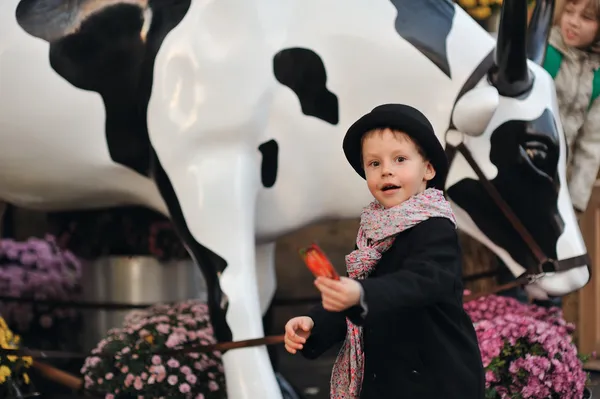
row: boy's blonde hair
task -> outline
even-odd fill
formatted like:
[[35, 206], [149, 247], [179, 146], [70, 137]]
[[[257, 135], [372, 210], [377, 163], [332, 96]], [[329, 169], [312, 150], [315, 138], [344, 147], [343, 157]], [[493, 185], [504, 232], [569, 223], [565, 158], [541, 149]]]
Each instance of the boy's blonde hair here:
[[408, 134], [406, 132], [386, 127], [387, 128], [377, 128], [367, 131], [361, 138], [361, 163], [364, 163], [362, 152], [362, 146], [367, 138], [377, 135], [381, 136], [384, 132], [389, 131], [398, 139], [405, 140], [412, 142], [415, 146], [419, 155], [424, 159], [422, 160], [428, 161], [429, 159], [427, 155], [421, 145], [412, 137]]
[[[555, 7], [553, 22], [554, 26], [559, 26], [560, 22], [564, 9], [567, 4], [578, 4], [582, 2], [587, 2], [586, 9], [596, 16], [596, 19], [600, 26], [600, 0], [557, 0]], [[596, 34], [596, 38], [590, 48], [594, 53], [600, 53], [600, 27]]]

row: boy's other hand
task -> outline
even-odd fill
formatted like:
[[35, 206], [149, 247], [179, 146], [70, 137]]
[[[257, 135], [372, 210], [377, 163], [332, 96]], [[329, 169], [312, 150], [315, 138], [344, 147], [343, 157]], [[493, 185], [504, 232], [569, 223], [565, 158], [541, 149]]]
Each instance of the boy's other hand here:
[[286, 350], [290, 353], [293, 354], [302, 349], [304, 344], [310, 335], [314, 324], [312, 318], [305, 316], [301, 316], [290, 319], [285, 326], [285, 336], [284, 341]]
[[329, 311], [335, 311], [339, 312], [347, 309], [355, 305], [359, 304], [361, 291], [361, 285], [356, 281], [346, 277], [340, 277], [340, 281], [323, 277], [318, 277], [315, 281], [315, 285], [322, 295], [322, 304], [324, 308]]

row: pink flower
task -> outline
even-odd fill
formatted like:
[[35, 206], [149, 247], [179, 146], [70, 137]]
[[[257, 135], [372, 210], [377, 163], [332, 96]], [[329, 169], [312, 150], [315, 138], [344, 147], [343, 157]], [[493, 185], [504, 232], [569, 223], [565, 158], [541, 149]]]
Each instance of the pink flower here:
[[191, 384], [195, 384], [197, 381], [197, 377], [193, 374], [189, 374], [185, 377], [188, 383], [189, 382]]
[[156, 365], [160, 365], [161, 364], [161, 360], [160, 356], [156, 355], [155, 354], [152, 358], [152, 364]]
[[176, 359], [172, 358], [167, 361], [167, 365], [172, 368], [177, 368], [181, 365], [180, 364]]
[[113, 373], [110, 372], [106, 374], [105, 377], [106, 380], [112, 380], [113, 376], [114, 377]]
[[95, 356], [94, 356], [86, 359], [86, 364], [87, 362], [88, 367], [96, 367], [99, 363], [100, 365], [101, 360], [99, 357]]
[[143, 384], [142, 380], [138, 375], [135, 379], [134, 386], [135, 389], [140, 390], [143, 388]]
[[165, 344], [168, 348], [173, 348], [177, 346], [186, 341], [186, 338], [184, 334], [174, 332], [169, 335], [169, 336]]
[[162, 323], [163, 324], [159, 324], [156, 326], [156, 330], [160, 333], [165, 335], [169, 333], [170, 326], [168, 324]]
[[208, 386], [209, 390], [214, 392], [215, 391], [219, 390], [219, 388], [218, 384], [214, 381], [209, 381]]
[[189, 393], [191, 389], [189, 385], [186, 383], [184, 383], [180, 385], [179, 389], [181, 393]]
[[125, 377], [124, 385], [127, 387], [131, 386], [131, 385], [135, 379], [135, 377], [131, 374], [127, 374], [126, 379]]
[[178, 381], [178, 377], [175, 375], [171, 375], [167, 378], [167, 382], [171, 385], [176, 385]]
[[192, 372], [191, 368], [187, 366], [182, 366], [180, 370], [184, 375], [188, 375], [189, 374]]

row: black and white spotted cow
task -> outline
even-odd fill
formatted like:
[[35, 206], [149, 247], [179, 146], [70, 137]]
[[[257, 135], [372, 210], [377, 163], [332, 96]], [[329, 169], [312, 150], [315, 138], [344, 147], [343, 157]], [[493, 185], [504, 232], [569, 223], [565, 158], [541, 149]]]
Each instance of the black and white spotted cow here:
[[[565, 185], [565, 148], [552, 79], [540, 68], [554, 2], [538, 0], [526, 48], [525, 0], [505, 0], [498, 44], [463, 11], [447, 0], [220, 0], [2, 0], [0, 10], [0, 198], [15, 205], [47, 211], [138, 204], [168, 214], [206, 277], [213, 325], [220, 342], [263, 336], [261, 317], [275, 293], [274, 242], [280, 236], [322, 219], [355, 218], [370, 199], [365, 183], [348, 167], [341, 150], [341, 139], [348, 125], [378, 104], [392, 102], [408, 103], [425, 112], [448, 149], [456, 148], [446, 186], [458, 217], [459, 227], [494, 250], [516, 276], [541, 266], [547, 273], [529, 287], [536, 296], [563, 295], [583, 287], [589, 279], [586, 251]], [[229, 351], [224, 357], [230, 399], [281, 398], [265, 347]]]

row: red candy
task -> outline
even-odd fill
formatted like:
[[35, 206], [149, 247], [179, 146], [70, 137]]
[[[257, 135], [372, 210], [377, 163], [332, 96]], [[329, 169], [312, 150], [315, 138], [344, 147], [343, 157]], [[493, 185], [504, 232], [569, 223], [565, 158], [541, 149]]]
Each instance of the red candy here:
[[312, 244], [312, 245], [299, 251], [300, 255], [309, 269], [315, 277], [324, 277], [331, 278], [336, 280], [340, 279], [338, 274], [327, 257], [317, 244]]

